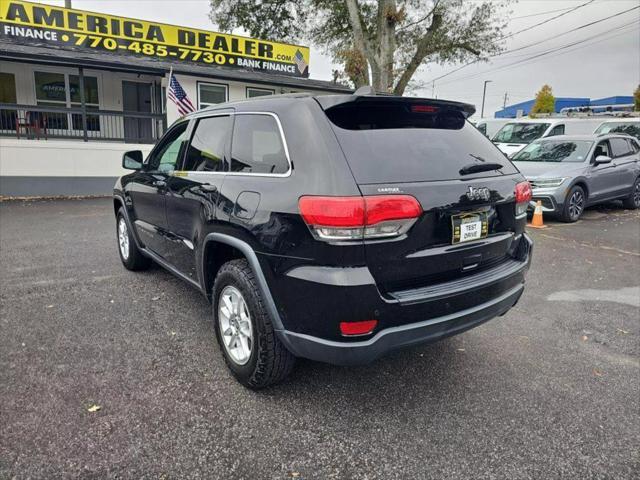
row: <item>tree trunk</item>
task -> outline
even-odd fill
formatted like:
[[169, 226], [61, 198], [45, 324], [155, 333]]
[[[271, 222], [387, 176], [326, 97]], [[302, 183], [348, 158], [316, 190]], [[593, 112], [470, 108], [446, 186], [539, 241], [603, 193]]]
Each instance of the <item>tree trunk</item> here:
[[393, 93], [397, 95], [402, 95], [404, 92], [409, 82], [415, 73], [417, 69], [427, 56], [433, 53], [431, 42], [435, 33], [439, 29], [443, 22], [442, 16], [438, 13], [434, 13], [431, 25], [429, 27], [425, 35], [418, 43], [415, 53], [403, 70], [403, 72], [395, 86]]
[[378, 53], [378, 63], [380, 71], [380, 84], [376, 89], [380, 91], [390, 92], [393, 87], [394, 75], [393, 69], [394, 65], [395, 42], [396, 26], [398, 22], [398, 12], [395, 0], [378, 0], [378, 6], [377, 27]]

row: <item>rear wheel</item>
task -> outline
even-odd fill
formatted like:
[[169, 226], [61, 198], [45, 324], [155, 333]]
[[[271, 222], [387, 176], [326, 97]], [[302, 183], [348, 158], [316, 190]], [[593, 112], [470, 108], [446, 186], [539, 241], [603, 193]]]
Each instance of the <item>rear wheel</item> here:
[[637, 178], [634, 183], [632, 190], [629, 196], [623, 199], [623, 204], [625, 208], [630, 209], [636, 209], [640, 208], [640, 178]]
[[117, 233], [118, 249], [121, 260], [125, 268], [134, 271], [145, 270], [150, 266], [151, 260], [142, 253], [138, 248], [132, 233], [127, 222], [122, 208], [120, 208], [116, 217], [117, 223]]
[[576, 185], [571, 188], [568, 193], [565, 200], [563, 209], [559, 218], [564, 222], [576, 222], [580, 217], [583, 212], [586, 205], [586, 196], [582, 187]]
[[222, 266], [216, 277], [212, 291], [215, 333], [226, 363], [233, 374], [240, 383], [252, 389], [263, 388], [278, 382], [285, 378], [293, 368], [295, 358], [277, 338], [263, 298], [251, 268], [245, 258], [228, 262]]

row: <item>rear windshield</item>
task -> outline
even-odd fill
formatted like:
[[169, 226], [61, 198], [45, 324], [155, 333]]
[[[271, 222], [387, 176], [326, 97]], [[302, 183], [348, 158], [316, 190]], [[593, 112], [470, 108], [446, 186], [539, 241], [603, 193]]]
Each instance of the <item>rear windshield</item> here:
[[506, 123], [495, 135], [492, 140], [499, 143], [506, 143], [527, 144], [537, 139], [542, 137], [544, 133], [550, 125], [549, 123]]
[[592, 141], [564, 141], [551, 140], [545, 141], [533, 142], [517, 153], [512, 158], [513, 161], [549, 162], [583, 162], [587, 157], [588, 153], [593, 145]]
[[460, 111], [399, 102], [369, 105], [345, 104], [330, 108], [326, 112], [357, 182], [363, 184], [395, 183], [461, 179], [460, 169], [485, 162], [501, 164], [503, 168], [464, 176], [468, 178], [505, 175], [516, 173], [516, 169], [494, 145], [472, 125], [466, 121]]
[[640, 122], [605, 122], [596, 129], [594, 133], [596, 134], [619, 133], [624, 133], [635, 137], [640, 139]]

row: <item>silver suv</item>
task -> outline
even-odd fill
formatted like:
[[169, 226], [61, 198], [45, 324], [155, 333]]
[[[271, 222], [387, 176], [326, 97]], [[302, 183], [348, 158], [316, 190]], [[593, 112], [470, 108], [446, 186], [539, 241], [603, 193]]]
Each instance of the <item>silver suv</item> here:
[[635, 138], [621, 134], [609, 134], [605, 135], [578, 135], [544, 138], [534, 141], [512, 157], [512, 161], [530, 182], [533, 190], [533, 202], [541, 201], [543, 211], [555, 213], [564, 222], [574, 222], [579, 219], [585, 207], [607, 201], [621, 199], [626, 208], [635, 209], [640, 208], [640, 146]]

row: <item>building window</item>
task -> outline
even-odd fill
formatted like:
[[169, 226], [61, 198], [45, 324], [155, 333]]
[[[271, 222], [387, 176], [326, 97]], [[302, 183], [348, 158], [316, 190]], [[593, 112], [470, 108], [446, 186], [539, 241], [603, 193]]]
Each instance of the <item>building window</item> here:
[[246, 98], [251, 98], [265, 96], [274, 95], [276, 90], [268, 89], [251, 87], [247, 87], [246, 90]]
[[[0, 72], [0, 104], [17, 104], [15, 77], [14, 74], [2, 72]], [[13, 109], [11, 110], [0, 110], [0, 130], [15, 130], [17, 111]]]
[[[79, 76], [53, 72], [39, 72], [34, 72], [37, 105], [47, 107], [81, 108]], [[46, 114], [47, 120], [47, 128], [68, 130], [70, 123], [73, 130], [82, 130], [82, 115], [76, 113], [69, 115], [63, 112], [55, 113], [51, 112]], [[98, 78], [91, 76], [84, 76], [84, 85], [85, 103], [87, 110], [99, 110]], [[100, 131], [99, 115], [87, 114], [87, 131]]]
[[213, 105], [226, 102], [228, 99], [228, 89], [227, 85], [219, 84], [202, 83], [198, 82], [198, 109], [202, 109]]
[[11, 73], [0, 72], [0, 103], [17, 104], [15, 75]]
[[[96, 77], [84, 76], [85, 104], [87, 110], [99, 110], [98, 82]], [[70, 106], [73, 108], [81, 108], [81, 105], [79, 76], [75, 75], [69, 75]], [[100, 131], [100, 120], [98, 115], [87, 114], [87, 131]], [[72, 114], [72, 121], [73, 129], [82, 130], [82, 114]]]

